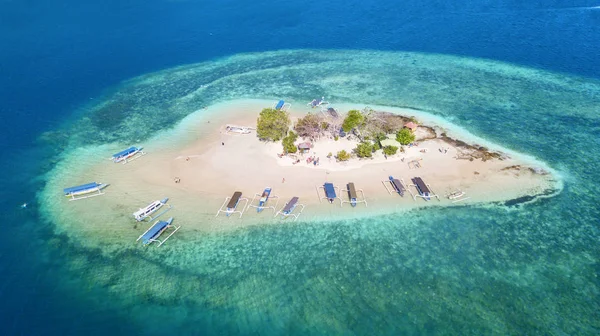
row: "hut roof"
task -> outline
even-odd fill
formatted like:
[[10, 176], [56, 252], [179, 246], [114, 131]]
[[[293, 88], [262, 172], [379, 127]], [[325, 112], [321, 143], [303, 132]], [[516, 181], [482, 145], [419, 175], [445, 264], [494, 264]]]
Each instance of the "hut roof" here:
[[407, 123], [403, 126], [410, 129], [414, 131], [415, 130], [417, 129], [418, 125], [411, 121]]
[[312, 145], [310, 142], [303, 142], [305, 143], [300, 143], [298, 146], [299, 149], [310, 149]]

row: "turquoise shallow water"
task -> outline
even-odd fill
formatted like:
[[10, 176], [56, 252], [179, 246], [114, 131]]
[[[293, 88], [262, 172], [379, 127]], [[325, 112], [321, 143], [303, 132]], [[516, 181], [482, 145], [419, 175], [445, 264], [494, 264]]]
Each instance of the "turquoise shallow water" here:
[[[95, 100], [103, 102], [83, 107], [63, 129], [44, 134], [40, 140], [52, 154], [46, 168], [74, 147], [111, 142], [139, 142], [157, 130], [170, 127], [190, 113], [215, 102], [239, 98], [288, 99], [299, 105], [321, 96], [335, 101], [418, 108], [445, 118], [492, 142], [539, 158], [561, 173], [566, 186], [560, 195], [529, 204], [508, 207], [500, 204], [472, 207], [426, 209], [362, 220], [259, 226], [227, 233], [176, 235], [161, 249], [140, 250], [127, 246], [105, 252], [82, 247], [76, 236], [52, 235], [52, 219], [41, 234], [60, 288], [101, 311], [118, 307], [118, 314], [143, 333], [253, 334], [595, 334], [600, 330], [598, 264], [599, 173], [600, 81], [522, 68], [498, 62], [414, 53], [331, 51], [285, 51], [239, 55], [211, 62], [165, 70], [128, 81]], [[159, 325], [145, 325], [149, 319], [162, 319]]]

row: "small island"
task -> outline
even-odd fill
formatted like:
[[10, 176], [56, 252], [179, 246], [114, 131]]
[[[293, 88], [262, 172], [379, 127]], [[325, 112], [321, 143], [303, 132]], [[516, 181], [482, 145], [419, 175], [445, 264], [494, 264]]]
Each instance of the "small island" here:
[[[91, 241], [134, 241], [148, 224], [135, 221], [132, 214], [149, 203], [167, 197], [172, 207], [169, 217], [174, 217], [182, 231], [223, 231], [254, 224], [269, 225], [279, 223], [357, 218], [400, 212], [427, 206], [461, 206], [482, 203], [504, 205], [528, 201], [553, 194], [561, 187], [556, 177], [542, 162], [494, 146], [443, 120], [421, 111], [377, 106], [371, 108], [352, 104], [290, 107], [262, 100], [240, 100], [207, 107], [187, 117], [175, 129], [165, 130], [143, 145], [149, 155], [127, 164], [115, 164], [102, 159], [119, 150], [125, 144], [111, 144], [100, 147], [77, 149], [57, 165], [42, 198], [53, 205], [47, 211], [66, 233], [95, 237]], [[77, 202], [57, 201], [57, 190], [90, 181], [108, 183], [103, 196]], [[294, 201], [303, 205], [301, 215], [291, 218], [281, 215], [287, 202]], [[245, 200], [234, 205], [235, 214], [223, 215], [234, 197]], [[349, 183], [359, 193], [356, 204], [350, 204]], [[257, 207], [268, 188], [271, 197], [263, 209]], [[336, 197], [332, 200], [327, 191], [334, 187]], [[118, 234], [104, 235], [107, 229]]]

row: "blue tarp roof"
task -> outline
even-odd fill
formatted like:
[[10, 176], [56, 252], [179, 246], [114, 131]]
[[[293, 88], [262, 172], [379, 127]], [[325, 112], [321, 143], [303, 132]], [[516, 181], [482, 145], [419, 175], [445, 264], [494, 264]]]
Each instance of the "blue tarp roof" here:
[[138, 148], [134, 146], [131, 147], [115, 154], [113, 154], [113, 158], [115, 158], [127, 155], [134, 152], [138, 150]]
[[99, 185], [101, 185], [96, 182], [86, 184], [63, 189], [66, 195], [77, 192], [98, 187]]
[[280, 100], [277, 104], [275, 108], [277, 110], [281, 109], [282, 108], [284, 104], [284, 100]]
[[325, 183], [324, 186], [325, 191], [327, 198], [336, 198], [336, 193], [334, 187], [332, 183]]
[[143, 244], [147, 244], [150, 243], [150, 240], [155, 238], [165, 227], [169, 225], [169, 221], [159, 221], [159, 222], [155, 224], [152, 228], [143, 235]]

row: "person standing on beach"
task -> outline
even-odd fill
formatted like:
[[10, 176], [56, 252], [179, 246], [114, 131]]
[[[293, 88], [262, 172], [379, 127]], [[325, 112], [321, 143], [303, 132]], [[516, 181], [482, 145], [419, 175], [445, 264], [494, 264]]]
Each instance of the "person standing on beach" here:
[[282, 183], [284, 183], [285, 182], [285, 178], [282, 178]]

